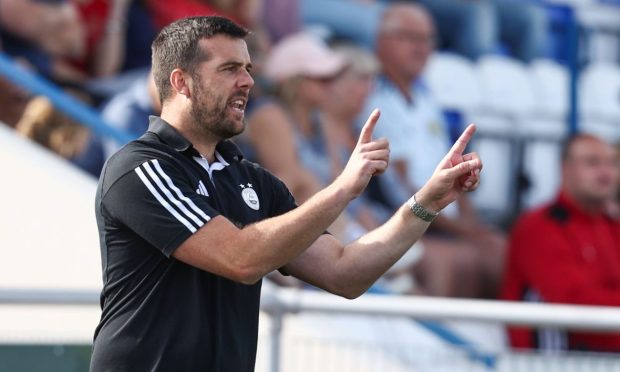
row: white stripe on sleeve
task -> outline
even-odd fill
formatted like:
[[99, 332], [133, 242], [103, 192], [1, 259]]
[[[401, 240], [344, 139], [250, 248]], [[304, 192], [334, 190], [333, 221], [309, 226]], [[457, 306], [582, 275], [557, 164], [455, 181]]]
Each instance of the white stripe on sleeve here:
[[[178, 200], [162, 182], [159, 176], [154, 172], [149, 163], [145, 163], [141, 165], [147, 172], [155, 183], [168, 199], [170, 201], [188, 218], [192, 220], [200, 228], [204, 223], [204, 221], [200, 220], [197, 216], [188, 210], [182, 202]], [[153, 161], [155, 165], [156, 160]], [[180, 194], [180, 189], [179, 191], [177, 194]]]
[[[157, 159], [152, 161], [155, 168], [159, 174], [166, 182], [170, 188], [170, 189], [174, 190], [178, 197], [182, 200], [186, 202], [192, 210], [204, 218], [207, 223], [211, 218], [202, 210], [197, 206], [195, 204], [191, 199], [183, 195], [180, 189], [173, 183], [171, 178], [164, 172], [159, 163]], [[205, 195], [207, 196], [209, 195], [205, 188]]]
[[135, 170], [135, 171], [144, 184], [155, 197], [175, 218], [189, 229], [194, 234], [197, 230], [191, 223], [177, 212], [160, 194], [155, 188], [139, 166]]

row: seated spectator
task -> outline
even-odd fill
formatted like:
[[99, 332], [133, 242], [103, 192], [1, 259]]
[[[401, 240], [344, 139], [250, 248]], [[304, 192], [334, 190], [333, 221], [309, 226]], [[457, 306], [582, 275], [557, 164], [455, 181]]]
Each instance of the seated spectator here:
[[157, 30], [151, 16], [146, 7], [144, 0], [133, 0], [130, 5], [127, 17], [127, 27], [125, 40], [124, 63], [121, 72], [129, 71], [137, 69], [150, 69], [151, 63], [151, 45], [157, 34]]
[[265, 76], [274, 82], [279, 100], [288, 111], [288, 116], [291, 120], [300, 159], [306, 168], [310, 169], [324, 184], [332, 180], [332, 176], [328, 160], [326, 163], [326, 150], [321, 121], [321, 114], [329, 103], [331, 85], [346, 67], [346, 61], [340, 56], [333, 53], [321, 41], [309, 34], [300, 33], [284, 39], [274, 47], [265, 64]]
[[[285, 164], [291, 161], [299, 162], [295, 168], [310, 171], [317, 185], [326, 182], [331, 177], [328, 165], [323, 162], [310, 159], [324, 156], [322, 151], [312, 148], [313, 144], [323, 146], [321, 129], [316, 111], [327, 102], [329, 91], [329, 83], [345, 66], [344, 60], [330, 53], [327, 47], [309, 35], [297, 34], [285, 39], [275, 47], [265, 61], [264, 76], [274, 83], [277, 100], [267, 98], [254, 103], [248, 121], [248, 136], [254, 146], [261, 164], [278, 175], [278, 169], [290, 167]], [[293, 190], [293, 195], [302, 202], [310, 195], [296, 195]], [[292, 177], [284, 177], [284, 181], [291, 188], [287, 181], [295, 182]]]
[[[332, 178], [336, 177], [344, 168], [348, 159], [356, 144], [359, 134], [355, 126], [356, 118], [364, 107], [365, 102], [372, 89], [375, 78], [380, 68], [378, 61], [375, 56], [366, 50], [351, 44], [339, 44], [332, 49], [344, 58], [348, 66], [342, 73], [337, 76], [331, 84], [330, 98], [321, 115], [321, 126], [326, 146]], [[416, 264], [422, 255], [423, 249], [422, 243], [418, 242], [386, 273], [379, 283], [383, 288], [392, 292], [402, 294], [424, 294], [428, 293], [415, 278], [416, 270]], [[355, 200], [351, 202], [347, 210], [364, 229], [370, 230], [375, 228], [386, 221], [390, 214], [388, 208], [370, 198], [367, 194], [363, 194]], [[441, 275], [445, 274], [444, 270], [437, 270]]]
[[[347, 63], [347, 68], [332, 81], [327, 104], [320, 114], [320, 123], [325, 145], [325, 151], [328, 156], [330, 171], [329, 180], [334, 179], [344, 168], [357, 142], [358, 135], [355, 125], [357, 117], [360, 113], [371, 90], [374, 79], [379, 70], [379, 64], [375, 57], [370, 52], [352, 45], [341, 45], [333, 48], [337, 55], [341, 55]], [[375, 228], [387, 220], [390, 214], [385, 207], [371, 200], [367, 196], [363, 195], [351, 203], [349, 211], [364, 228], [368, 230]]]
[[[264, 76], [271, 81], [277, 94], [277, 99], [266, 97], [252, 100], [252, 106], [246, 112], [248, 127], [244, 135], [251, 146], [258, 162], [284, 181], [296, 200], [301, 203], [320, 189], [331, 177], [321, 125], [319, 111], [324, 108], [329, 98], [330, 83], [346, 66], [343, 58], [334, 54], [320, 41], [307, 34], [296, 34], [286, 38], [276, 45], [266, 59], [264, 65]], [[360, 235], [361, 227], [344, 214], [329, 230], [347, 242]]]
[[6, 53], [15, 58], [25, 60], [28, 65], [44, 77], [60, 85], [82, 90], [91, 96], [91, 100], [96, 104], [103, 102], [116, 91], [124, 90], [133, 78], [132, 73], [123, 74], [129, 70], [150, 65], [150, 44], [155, 35], [155, 31], [150, 20], [139, 2], [130, 0], [7, 0], [2, 3], [0, 35], [5, 46]]
[[85, 32], [86, 40], [86, 51], [81, 57], [69, 61], [68, 72], [73, 68], [75, 74], [74, 81], [81, 82], [90, 78], [103, 78], [110, 77], [120, 72], [124, 62], [126, 31], [129, 11], [132, 0], [81, 0], [72, 2], [76, 5]]
[[191, 16], [204, 15], [221, 15], [226, 16], [226, 14], [208, 1], [185, 0], [172, 2], [167, 0], [146, 0], [146, 6], [154, 22], [156, 28], [160, 30], [175, 20]]
[[[375, 106], [381, 108], [381, 119], [375, 131], [378, 136], [386, 137], [390, 142], [390, 165], [385, 175], [378, 178], [380, 188], [385, 191], [378, 196], [391, 208], [396, 208], [433, 174], [434, 168], [450, 145], [448, 130], [441, 110], [419, 78], [433, 49], [434, 26], [431, 18], [424, 8], [418, 5], [401, 3], [391, 6], [385, 13], [378, 37], [377, 55], [382, 65], [382, 72], [361, 116], [367, 115]], [[443, 211], [431, 226], [432, 233], [421, 240], [427, 252], [420, 263], [419, 274], [425, 288], [429, 288], [429, 294], [445, 296], [495, 297], [500, 278], [503, 259], [504, 241], [503, 235], [481, 223], [468, 199], [464, 197]], [[436, 272], [451, 266], [444, 262], [453, 262], [459, 265], [458, 269], [440, 275]]]
[[[568, 139], [562, 150], [562, 178], [561, 189], [555, 200], [548, 204], [526, 213], [518, 220], [511, 233], [505, 275], [501, 295], [503, 300], [591, 305], [620, 306], [620, 221], [609, 216], [605, 207], [618, 190], [619, 178], [618, 160], [616, 151], [601, 139], [591, 135], [581, 134]], [[575, 332], [564, 333], [556, 330], [509, 328], [511, 346], [519, 348], [535, 348], [548, 350], [563, 349], [586, 351], [620, 351], [620, 334]]]
[[2, 10], [0, 14], [1, 35], [4, 52], [14, 57], [22, 57], [33, 67], [43, 75], [52, 78], [64, 75], [64, 65], [57, 62], [62, 59], [78, 58], [84, 55], [86, 48], [85, 31], [76, 7], [70, 1], [62, 0], [44, 2], [32, 0], [4, 0], [2, 4]]
[[5, 42], [8, 53], [14, 56], [23, 56], [44, 75], [60, 83], [73, 84], [80, 84], [91, 78], [109, 77], [119, 72], [124, 62], [124, 58], [127, 17], [131, 0], [84, 0], [80, 1], [64, 0], [56, 0], [49, 3], [29, 0], [7, 0], [9, 6], [3, 9], [2, 16]]
[[[265, 101], [249, 115], [248, 132], [257, 148], [264, 148], [256, 152], [270, 154], [267, 158], [278, 164], [278, 169], [290, 169], [289, 174], [297, 172], [311, 176], [311, 184], [320, 185], [330, 182], [347, 159], [356, 140], [353, 126], [367, 96], [378, 67], [376, 59], [368, 53], [353, 47], [337, 49], [335, 53], [315, 37], [303, 33], [287, 37], [275, 46], [265, 63], [265, 75], [275, 82], [279, 101]], [[354, 239], [368, 229], [378, 226], [388, 217], [389, 211], [372, 203], [363, 195], [353, 201], [329, 231], [346, 240]], [[421, 293], [411, 272], [411, 268], [418, 258], [421, 245], [411, 250], [380, 283], [386, 288], [401, 293]]]
[[262, 16], [263, 5], [261, 0], [177, 0], [173, 2], [166, 0], [146, 0], [146, 4], [152, 16], [157, 29], [161, 29], [175, 20], [191, 16], [206, 15], [217, 15], [229, 17], [244, 26], [254, 30]]

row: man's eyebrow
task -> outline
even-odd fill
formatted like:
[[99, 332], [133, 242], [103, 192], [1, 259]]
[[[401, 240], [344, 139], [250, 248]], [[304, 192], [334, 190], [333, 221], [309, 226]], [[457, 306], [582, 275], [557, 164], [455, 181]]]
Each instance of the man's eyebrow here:
[[220, 69], [230, 67], [244, 67], [249, 70], [251, 70], [253, 66], [252, 63], [245, 63], [237, 61], [228, 61], [224, 62], [217, 67]]

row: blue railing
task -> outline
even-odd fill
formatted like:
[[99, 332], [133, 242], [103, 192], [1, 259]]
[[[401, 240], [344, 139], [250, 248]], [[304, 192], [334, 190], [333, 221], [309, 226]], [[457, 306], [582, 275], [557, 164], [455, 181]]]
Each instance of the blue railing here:
[[43, 95], [47, 97], [56, 108], [74, 120], [86, 126], [99, 135], [113, 139], [121, 144], [127, 143], [135, 138], [131, 134], [111, 126], [103, 120], [98, 112], [89, 106], [66, 93], [59, 88], [53, 83], [38, 75], [24, 68], [15, 62], [12, 58], [1, 52], [0, 53], [0, 74], [6, 79], [19, 86], [32, 94]]

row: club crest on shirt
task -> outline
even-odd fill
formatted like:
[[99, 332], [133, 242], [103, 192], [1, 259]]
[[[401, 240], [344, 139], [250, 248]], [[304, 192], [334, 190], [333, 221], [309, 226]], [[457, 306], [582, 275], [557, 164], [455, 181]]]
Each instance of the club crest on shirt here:
[[260, 207], [258, 196], [256, 192], [253, 188], [251, 182], [246, 184], [241, 184], [239, 185], [242, 190], [241, 195], [244, 201], [250, 208], [257, 211]]

